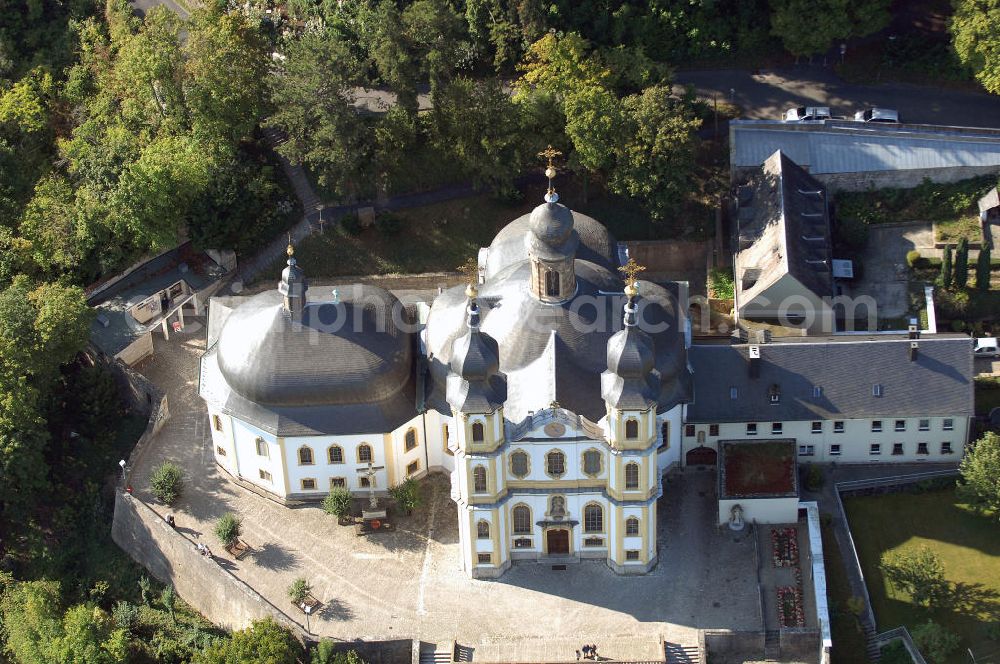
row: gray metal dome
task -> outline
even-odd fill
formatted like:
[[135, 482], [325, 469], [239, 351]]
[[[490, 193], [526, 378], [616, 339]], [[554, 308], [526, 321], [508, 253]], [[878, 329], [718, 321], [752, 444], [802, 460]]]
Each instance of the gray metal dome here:
[[545, 202], [535, 208], [530, 214], [530, 227], [533, 234], [544, 243], [554, 247], [562, 244], [568, 240], [574, 226], [573, 213], [564, 205], [554, 202]]
[[450, 372], [447, 378], [447, 399], [452, 408], [460, 412], [491, 413], [502, 405], [507, 397], [506, 380], [499, 370], [499, 348], [496, 340], [479, 330], [480, 320], [479, 308], [476, 301], [471, 299], [468, 309], [467, 332], [455, 339], [451, 347]]
[[217, 350], [219, 368], [230, 388], [249, 401], [268, 406], [304, 406], [371, 403], [383, 401], [398, 395], [413, 379], [412, 335], [397, 328], [392, 312], [399, 316], [403, 306], [389, 293], [374, 286], [355, 286], [337, 303], [310, 303], [305, 306], [301, 323], [294, 322], [283, 308], [280, 294], [273, 290], [252, 297], [229, 315], [220, 334]]

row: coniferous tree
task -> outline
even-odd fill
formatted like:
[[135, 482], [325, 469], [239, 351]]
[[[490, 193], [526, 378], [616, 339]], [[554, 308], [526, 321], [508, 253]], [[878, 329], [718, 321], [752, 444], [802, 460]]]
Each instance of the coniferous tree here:
[[940, 276], [940, 285], [945, 288], [950, 288], [952, 283], [952, 249], [951, 245], [946, 245], [944, 252]]
[[989, 247], [984, 246], [980, 251], [977, 262], [976, 279], [976, 286], [979, 291], [985, 292], [990, 289], [991, 259], [991, 252]]
[[965, 288], [968, 281], [968, 241], [965, 237], [959, 241], [955, 256], [954, 269], [954, 285], [958, 288]]

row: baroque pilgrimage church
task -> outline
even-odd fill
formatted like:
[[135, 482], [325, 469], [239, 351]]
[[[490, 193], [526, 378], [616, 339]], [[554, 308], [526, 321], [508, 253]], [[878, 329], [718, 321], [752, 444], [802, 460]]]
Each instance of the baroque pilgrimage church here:
[[[724, 446], [786, 442], [794, 460], [849, 462], [955, 460], [961, 454], [972, 409], [972, 359], [967, 338], [932, 334], [919, 340], [919, 351], [906, 336], [802, 338], [793, 343], [692, 345], [684, 288], [634, 280], [634, 263], [621, 267], [615, 241], [598, 221], [565, 208], [551, 189], [543, 204], [507, 225], [480, 256], [478, 280], [440, 293], [429, 307], [403, 307], [391, 293], [373, 286], [357, 286], [324, 299], [310, 295], [304, 270], [290, 253], [278, 288], [250, 297], [213, 298], [210, 306], [208, 348], [201, 362], [200, 393], [207, 403], [217, 464], [243, 485], [282, 501], [317, 500], [339, 485], [365, 495], [371, 480], [377, 491], [428, 472], [448, 472], [459, 517], [463, 570], [477, 578], [497, 577], [517, 560], [597, 558], [620, 574], [644, 574], [657, 563], [657, 500], [664, 490], [662, 474], [675, 466], [723, 464]], [[737, 496], [748, 518], [776, 522], [795, 521], [796, 497], [789, 503], [754, 502], [755, 495]], [[360, 472], [371, 463], [377, 468], [373, 481]], [[720, 523], [730, 514], [720, 506]]]

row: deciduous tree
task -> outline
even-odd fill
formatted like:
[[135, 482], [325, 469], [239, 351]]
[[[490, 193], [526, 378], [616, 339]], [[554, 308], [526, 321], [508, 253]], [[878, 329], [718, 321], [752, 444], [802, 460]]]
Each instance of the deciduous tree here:
[[289, 631], [279, 625], [271, 618], [253, 622], [251, 627], [233, 633], [230, 639], [213, 645], [195, 656], [192, 664], [295, 664], [298, 659], [303, 656], [303, 649]]
[[989, 91], [995, 94], [1000, 94], [1000, 15], [1000, 0], [957, 0], [953, 3], [955, 10], [950, 23], [953, 46], [960, 60], [973, 71], [978, 81]]
[[958, 495], [984, 513], [989, 513], [995, 521], [1000, 522], [1000, 435], [993, 432], [986, 432], [965, 455], [960, 466], [962, 479], [957, 488]]
[[948, 589], [944, 574], [944, 567], [939, 557], [926, 546], [921, 546], [913, 550], [885, 552], [881, 558], [879, 566], [885, 576], [893, 585], [910, 595], [916, 604], [929, 605], [944, 597]]

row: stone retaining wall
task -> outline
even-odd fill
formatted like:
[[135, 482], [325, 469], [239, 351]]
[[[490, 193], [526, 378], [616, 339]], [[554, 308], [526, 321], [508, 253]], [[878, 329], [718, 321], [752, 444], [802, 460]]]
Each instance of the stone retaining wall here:
[[305, 641], [308, 635], [301, 626], [247, 585], [222, 567], [214, 560], [200, 554], [194, 542], [170, 526], [142, 501], [127, 493], [119, 491], [116, 495], [112, 531], [112, 537], [116, 544], [150, 572], [159, 582], [172, 584], [180, 596], [213, 623], [232, 630], [244, 629], [253, 621], [269, 617], [291, 630], [298, 639]]
[[699, 648], [705, 655], [708, 661], [732, 661], [744, 661], [741, 657], [753, 660], [763, 659], [765, 635], [763, 631], [702, 630], [699, 634]]
[[645, 267], [651, 273], [671, 272], [670, 273], [701, 270], [705, 268], [707, 258], [712, 247], [711, 241], [660, 240], [650, 241], [627, 241], [623, 243], [628, 247], [629, 256]]
[[871, 188], [876, 189], [891, 187], [896, 188], [912, 188], [921, 184], [925, 178], [937, 183], [948, 183], [983, 175], [998, 173], [1000, 170], [997, 166], [959, 167], [920, 169], [908, 169], [904, 170], [825, 174], [811, 174], [826, 186], [831, 193], [838, 191], [864, 191]]

